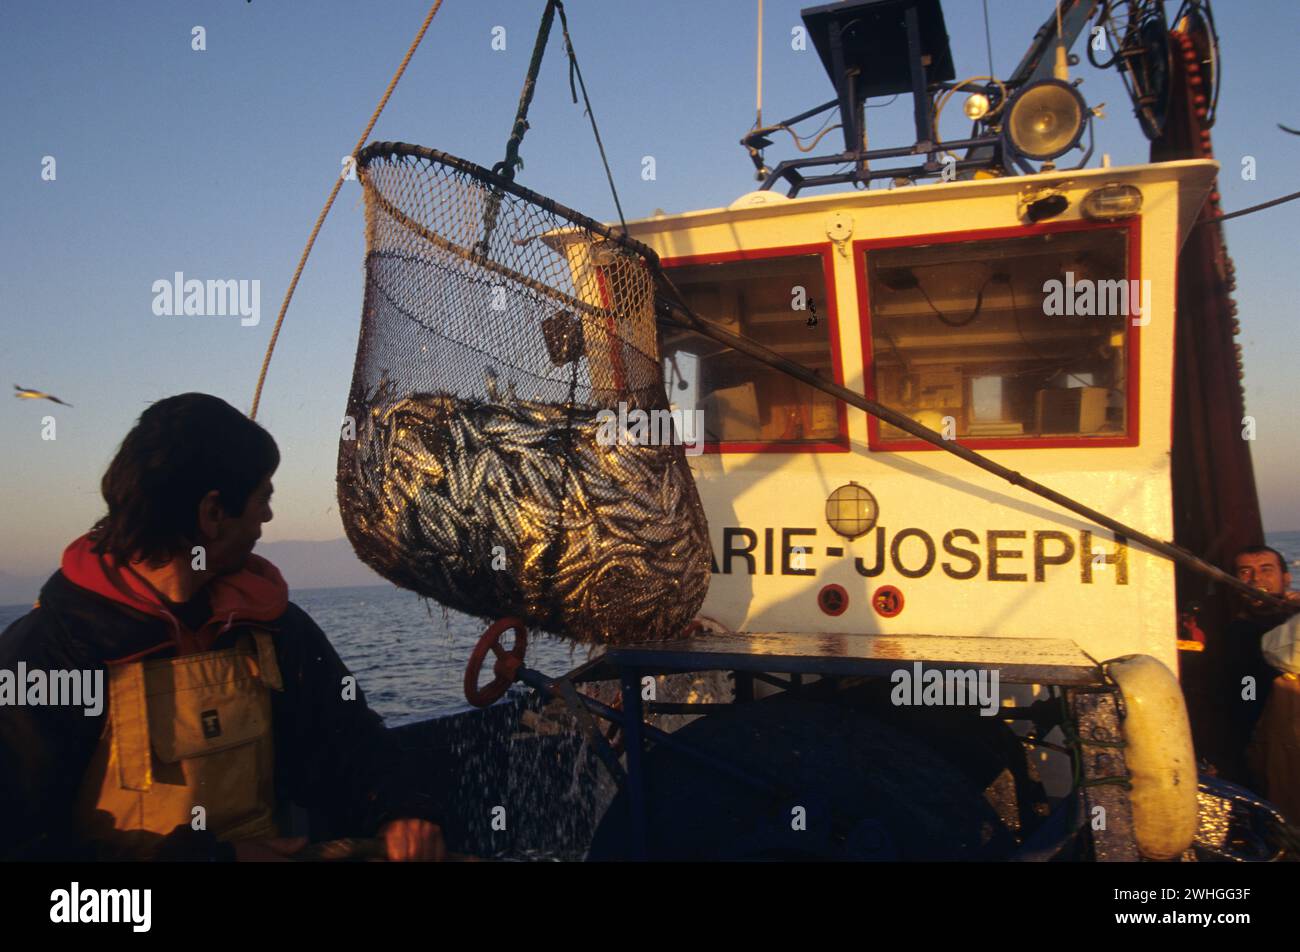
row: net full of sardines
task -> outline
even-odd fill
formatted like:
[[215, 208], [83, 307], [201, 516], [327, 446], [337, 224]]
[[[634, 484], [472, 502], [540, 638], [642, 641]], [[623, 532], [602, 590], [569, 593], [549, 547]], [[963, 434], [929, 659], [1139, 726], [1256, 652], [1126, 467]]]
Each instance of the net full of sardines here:
[[435, 150], [397, 143], [375, 143], [359, 153], [357, 165], [366, 200], [367, 238], [365, 301], [348, 410], [338, 461], [339, 506], [347, 534], [359, 557], [388, 580], [455, 609], [484, 619], [518, 615], [532, 626], [575, 641], [615, 643], [674, 638], [698, 611], [707, 589], [711, 559], [705, 518], [677, 428], [621, 429], [610, 421], [669, 415], [655, 332], [652, 251], [491, 172]]

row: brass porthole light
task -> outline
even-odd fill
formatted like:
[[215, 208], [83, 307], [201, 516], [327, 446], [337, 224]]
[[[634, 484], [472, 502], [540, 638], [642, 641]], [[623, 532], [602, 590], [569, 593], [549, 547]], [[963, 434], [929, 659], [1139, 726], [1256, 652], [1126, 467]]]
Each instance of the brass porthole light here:
[[875, 526], [878, 515], [878, 505], [870, 491], [852, 481], [831, 492], [826, 501], [825, 512], [826, 521], [832, 530], [848, 539], [854, 539], [867, 533]]

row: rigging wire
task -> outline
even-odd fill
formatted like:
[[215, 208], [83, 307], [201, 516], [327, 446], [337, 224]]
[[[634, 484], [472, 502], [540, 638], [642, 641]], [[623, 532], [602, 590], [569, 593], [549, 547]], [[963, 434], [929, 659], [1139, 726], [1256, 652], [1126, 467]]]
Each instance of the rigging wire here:
[[756, 88], [756, 119], [755, 128], [762, 127], [762, 54], [763, 18], [763, 0], [758, 0], [757, 31]]
[[827, 128], [825, 124], [815, 135], [811, 142], [805, 145], [798, 135], [791, 129], [787, 127], [780, 127], [790, 134], [797, 149], [805, 154], [812, 151], [825, 136], [834, 131], [841, 128], [841, 124], [837, 123]]
[[1106, 41], [1106, 49], [1112, 53], [1111, 57], [1103, 62], [1096, 55], [1098, 51], [1094, 47], [1093, 42], [1088, 42], [1085, 47], [1088, 59], [1092, 66], [1102, 70], [1110, 68], [1119, 57], [1118, 47], [1121, 44], [1114, 39], [1118, 29], [1113, 26], [1111, 6], [1111, 0], [1102, 0], [1094, 28], [1103, 30]]
[[[261, 394], [280, 330], [296, 287], [319, 232], [345, 180], [345, 174], [339, 174], [335, 179], [331, 192], [315, 223], [287, 289], [274, 326], [259, 374], [249, 414], [249, 419], [256, 419]], [[431, 23], [442, 4], [442, 0], [434, 0], [424, 20], [368, 122], [353, 151], [354, 155], [362, 149]]]
[[825, 134], [840, 128], [840, 123], [826, 128], [836, 114], [832, 107], [836, 104], [832, 101], [809, 115], [804, 115], [804, 119], [811, 118], [818, 112], [830, 110], [826, 118], [816, 131], [810, 134], [816, 137], [809, 145], [803, 146], [804, 138], [796, 133], [789, 122], [781, 122], [771, 126], [756, 125], [750, 130], [749, 135], [765, 135], [779, 131], [784, 131], [791, 135], [797, 148], [804, 152], [810, 151]]
[[[814, 137], [805, 146], [806, 137], [798, 135], [789, 123], [784, 122], [765, 127], [757, 125], [750, 130], [749, 135], [766, 135], [773, 132], [783, 131], [789, 134], [798, 150], [805, 153], [812, 151], [826, 134], [842, 128], [842, 123], [827, 126], [835, 116], [833, 110], [815, 132], [808, 134]], [[896, 93], [883, 103], [864, 103], [864, 109], [882, 108], [890, 105], [900, 97]], [[829, 109], [835, 102], [824, 107]], [[850, 163], [843, 168], [849, 168]]]
[[567, 20], [563, 4], [557, 1], [556, 8], [560, 17], [563, 37], [570, 62], [570, 85], [574, 104], [578, 101], [573, 89], [573, 80], [576, 75], [578, 88], [581, 90], [586, 114], [590, 120], [594, 136], [618, 214], [623, 233], [627, 235], [627, 228], [622, 208], [593, 112], [568, 29]]
[[1196, 224], [1199, 225], [1217, 223], [1258, 212], [1300, 198], [1300, 191], [1276, 198], [1272, 200], [1229, 213], [1209, 218], [1203, 219]]
[[990, 21], [988, 7], [988, 0], [983, 0], [983, 11], [986, 40], [986, 44], [988, 59], [988, 71], [991, 76], [995, 74], [991, 42]]

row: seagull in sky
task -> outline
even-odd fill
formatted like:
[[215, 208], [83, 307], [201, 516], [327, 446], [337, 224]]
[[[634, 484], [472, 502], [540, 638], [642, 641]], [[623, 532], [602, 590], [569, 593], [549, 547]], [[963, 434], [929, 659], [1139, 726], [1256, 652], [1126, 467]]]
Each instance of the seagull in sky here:
[[14, 387], [15, 392], [14, 397], [21, 399], [45, 399], [64, 406], [72, 407], [73, 405], [65, 402], [57, 397], [50, 394], [28, 388], [15, 384]]

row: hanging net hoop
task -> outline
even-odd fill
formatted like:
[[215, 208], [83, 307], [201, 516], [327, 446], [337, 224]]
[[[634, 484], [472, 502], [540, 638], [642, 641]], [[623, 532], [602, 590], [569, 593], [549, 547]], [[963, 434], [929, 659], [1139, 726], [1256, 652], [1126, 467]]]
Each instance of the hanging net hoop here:
[[655, 330], [656, 255], [646, 246], [474, 163], [427, 148], [400, 143], [374, 143], [356, 155], [367, 203], [366, 297], [347, 415], [356, 429], [340, 440], [338, 486], [343, 523], [357, 555], [384, 577], [454, 608], [486, 619], [515, 614], [533, 627], [581, 641], [618, 642], [672, 637], [698, 611], [707, 589], [711, 560], [704, 514], [683, 448], [704, 438], [667, 401]]

